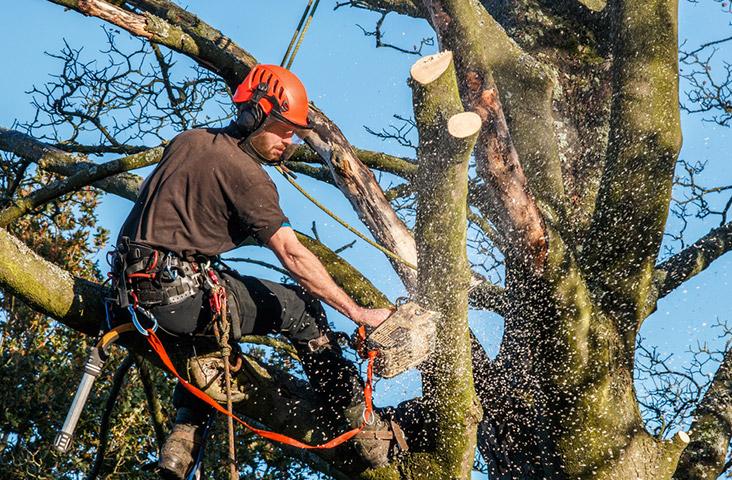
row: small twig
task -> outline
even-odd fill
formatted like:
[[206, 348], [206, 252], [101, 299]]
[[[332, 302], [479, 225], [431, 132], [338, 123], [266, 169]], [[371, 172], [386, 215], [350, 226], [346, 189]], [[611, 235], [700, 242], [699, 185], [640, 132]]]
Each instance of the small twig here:
[[357, 240], [353, 240], [353, 241], [340, 247], [335, 250], [334, 249], [334, 253], [338, 254], [352, 247], [356, 244]]
[[101, 472], [107, 447], [111, 415], [122, 387], [126, 375], [133, 363], [133, 356], [129, 353], [122, 361], [115, 372], [112, 382], [112, 385], [105, 406], [101, 421], [99, 433], [99, 446], [97, 450], [93, 466], [85, 480], [94, 480]]
[[233, 257], [231, 258], [223, 258], [222, 260], [229, 262], [240, 262], [253, 264], [265, 267], [278, 272], [289, 277], [292, 275], [286, 270], [282, 268], [276, 266], [267, 262], [257, 260], [248, 258], [239, 258]]
[[410, 49], [405, 49], [383, 41], [383, 24], [389, 11], [381, 12], [381, 16], [377, 22], [374, 31], [367, 31], [365, 28], [358, 24], [357, 25], [362, 31], [365, 36], [371, 36], [375, 37], [375, 44], [376, 48], [390, 48], [406, 54], [417, 55], [422, 55], [422, 51], [425, 46], [434, 46], [434, 38], [430, 37], [421, 39], [419, 47], [415, 45]]

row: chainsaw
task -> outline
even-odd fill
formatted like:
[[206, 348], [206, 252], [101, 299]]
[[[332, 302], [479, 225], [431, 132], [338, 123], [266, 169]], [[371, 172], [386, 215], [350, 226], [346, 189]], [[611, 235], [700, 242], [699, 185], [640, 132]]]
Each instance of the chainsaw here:
[[353, 342], [356, 346], [356, 350], [364, 355], [366, 351], [375, 350], [377, 354], [374, 364], [374, 374], [384, 378], [391, 378], [419, 365], [431, 355], [435, 348], [437, 321], [439, 317], [439, 313], [425, 309], [412, 301], [397, 302], [397, 310], [376, 328], [367, 332], [364, 339], [356, 333]]

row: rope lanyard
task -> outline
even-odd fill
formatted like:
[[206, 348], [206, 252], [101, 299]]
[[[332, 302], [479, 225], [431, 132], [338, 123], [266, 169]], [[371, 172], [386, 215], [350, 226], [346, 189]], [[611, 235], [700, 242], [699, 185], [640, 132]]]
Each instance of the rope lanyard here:
[[288, 181], [292, 185], [310, 201], [328, 215], [347, 229], [372, 246], [376, 248], [389, 257], [399, 262], [412, 269], [417, 270], [416, 266], [395, 253], [370, 239], [339, 217], [334, 213], [313, 197], [301, 186], [293, 179], [291, 174], [286, 173], [282, 167], [278, 165], [275, 167]]
[[[320, 0], [316, 0], [313, 6], [313, 0], [309, 0], [309, 1], [297, 26], [293, 34], [292, 38], [280, 65], [281, 66], [289, 70], [291, 67], [302, 43], [305, 35], [311, 23]], [[295, 47], [293, 51], [293, 46]]]
[[302, 449], [331, 449], [345, 442], [361, 432], [372, 419], [373, 412], [372, 397], [373, 390], [372, 386], [373, 368], [373, 363], [376, 356], [376, 351], [368, 351], [367, 379], [364, 389], [364, 394], [366, 407], [361, 425], [351, 430], [347, 431], [324, 443], [316, 445], [307, 444], [282, 434], [254, 427], [226, 409], [204, 392], [184, 379], [175, 368], [164, 347], [153, 329], [148, 329], [146, 337], [150, 346], [167, 368], [189, 392], [216, 410], [226, 415], [256, 434], [264, 438]]

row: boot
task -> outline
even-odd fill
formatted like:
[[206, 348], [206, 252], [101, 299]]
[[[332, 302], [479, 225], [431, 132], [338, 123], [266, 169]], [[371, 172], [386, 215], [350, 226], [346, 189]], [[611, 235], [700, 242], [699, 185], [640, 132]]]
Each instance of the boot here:
[[[356, 428], [362, 424], [365, 409], [364, 384], [356, 367], [342, 356], [341, 348], [334, 342], [313, 351], [299, 352], [303, 367], [311, 384], [327, 405], [332, 408], [333, 417], [342, 419], [342, 428]], [[403, 434], [387, 410], [375, 409], [365, 428], [350, 441], [359, 454], [371, 467], [376, 467], [387, 463], [396, 454], [407, 449]]]
[[158, 464], [161, 478], [168, 480], [183, 480], [186, 474], [193, 465], [200, 449], [202, 441], [202, 432], [208, 416], [202, 417], [186, 406], [178, 409], [174, 426], [161, 451], [160, 458]]
[[[363, 430], [352, 439], [353, 445], [361, 458], [373, 468], [381, 466], [386, 464], [397, 455], [408, 450], [408, 445], [401, 429], [394, 419], [391, 409], [374, 408]], [[347, 408], [344, 413], [349, 422], [351, 428], [358, 428], [364, 421], [365, 404], [360, 404]]]

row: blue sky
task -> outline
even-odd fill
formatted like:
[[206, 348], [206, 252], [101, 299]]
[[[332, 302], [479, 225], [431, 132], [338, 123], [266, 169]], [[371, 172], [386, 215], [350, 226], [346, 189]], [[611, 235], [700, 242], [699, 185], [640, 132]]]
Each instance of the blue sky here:
[[[357, 23], [370, 30], [379, 16], [373, 13], [345, 8], [333, 12], [334, 1], [323, 0], [292, 70], [302, 78], [316, 104], [337, 123], [355, 146], [411, 156], [413, 152], [392, 142], [383, 142], [364, 131], [364, 124], [378, 129], [388, 124], [393, 114], [411, 115], [411, 93], [406, 84], [409, 68], [416, 58], [390, 49], [374, 49], [374, 37], [365, 37]], [[84, 46], [84, 53], [90, 60], [106, 40], [99, 22], [41, 0], [18, 2], [5, 0], [0, 25], [0, 38], [5, 42], [6, 68], [0, 79], [0, 126], [10, 127], [15, 119], [26, 121], [32, 118], [33, 112], [27, 92], [34, 84], [40, 86], [59, 70], [60, 63], [43, 53], [60, 51], [64, 38], [73, 47]], [[717, 318], [725, 319], [732, 308], [729, 271], [732, 255], [719, 260], [709, 269], [660, 302], [657, 311], [646, 322], [641, 333], [662, 351], [679, 354], [675, 362], [682, 363], [687, 357], [682, 354], [693, 341], [719, 342], [710, 326]], [[200, 0], [182, 3], [265, 63], [279, 62], [306, 1], [227, 1], [207, 2]], [[684, 159], [709, 161], [709, 166], [702, 178], [710, 185], [732, 183], [729, 155], [732, 137], [729, 129], [701, 121], [701, 117], [683, 115], [684, 146], [681, 154]], [[723, 13], [719, 3], [709, 0], [692, 3], [680, 0], [680, 40], [686, 40], [691, 47], [732, 34], [732, 15]], [[283, 207], [295, 227], [307, 231], [314, 219], [325, 244], [335, 248], [355, 239], [322, 213], [311, 207], [288, 185], [273, 175], [279, 186]], [[361, 241], [342, 254], [393, 299], [404, 293], [388, 262]], [[390, 14], [385, 23], [386, 40], [408, 48], [433, 35], [426, 22]], [[333, 187], [299, 176], [304, 186], [352, 224], [361, 225], [346, 200]], [[384, 382], [377, 387], [377, 402], [390, 403], [412, 396], [419, 386], [415, 375], [407, 375], [393, 382]], [[501, 320], [489, 314], [474, 313], [470, 321], [491, 354], [495, 353], [502, 331]], [[115, 235], [131, 204], [111, 196], [105, 196], [101, 211], [103, 223]], [[709, 222], [695, 222], [690, 226], [688, 238], [692, 241], [715, 226]], [[235, 254], [276, 261], [268, 252], [249, 248]], [[278, 278], [267, 271], [245, 267], [248, 273]], [[338, 328], [350, 330], [352, 324], [334, 316]], [[732, 61], [722, 46], [719, 54]], [[179, 67], [190, 64], [179, 57]], [[426, 47], [424, 53], [431, 53], [435, 47]]]

